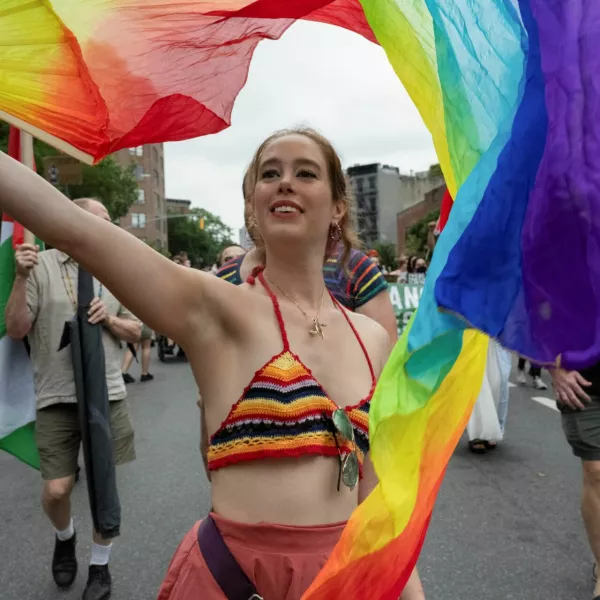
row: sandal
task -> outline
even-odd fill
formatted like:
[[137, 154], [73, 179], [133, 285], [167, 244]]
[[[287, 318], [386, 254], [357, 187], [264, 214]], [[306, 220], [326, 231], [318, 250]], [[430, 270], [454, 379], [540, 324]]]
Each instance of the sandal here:
[[469, 450], [474, 453], [478, 454], [482, 454], [486, 452], [486, 445], [485, 441], [477, 439], [469, 441]]
[[484, 440], [485, 448], [488, 450], [493, 450], [497, 448], [497, 442], [490, 442], [486, 440], [485, 442]]

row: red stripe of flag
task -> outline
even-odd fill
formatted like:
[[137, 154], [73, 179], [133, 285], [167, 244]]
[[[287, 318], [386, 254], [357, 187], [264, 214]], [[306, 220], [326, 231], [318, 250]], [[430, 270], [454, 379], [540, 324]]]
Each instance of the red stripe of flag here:
[[447, 188], [446, 189], [442, 201], [441, 205], [440, 214], [436, 227], [435, 232], [438, 236], [442, 232], [448, 220], [449, 216], [451, 210], [453, 205], [453, 201], [452, 197]]

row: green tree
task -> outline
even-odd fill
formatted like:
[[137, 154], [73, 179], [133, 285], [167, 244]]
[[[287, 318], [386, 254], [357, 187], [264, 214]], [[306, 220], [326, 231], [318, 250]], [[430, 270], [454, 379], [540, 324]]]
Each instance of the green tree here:
[[[116, 220], [120, 217], [126, 215], [131, 205], [136, 201], [138, 188], [133, 169], [125, 169], [119, 166], [110, 156], [95, 166], [82, 165], [82, 185], [74, 186], [69, 186], [68, 190], [58, 185], [59, 190], [72, 198], [83, 197], [96, 197], [104, 203], [112, 219]], [[34, 155], [37, 172], [44, 177], [44, 166], [43, 159], [48, 156], [53, 156], [61, 154], [57, 150], [41, 141], [34, 139]], [[0, 121], [0, 150], [6, 152], [8, 147], [9, 125]]]
[[429, 249], [427, 245], [427, 241], [429, 230], [429, 223], [435, 221], [439, 218], [440, 211], [438, 210], [431, 211], [431, 212], [409, 228], [407, 235], [406, 252], [409, 255], [418, 255], [425, 256]]
[[375, 245], [374, 248], [379, 254], [380, 261], [380, 265], [391, 271], [396, 270], [396, 249], [394, 244], [387, 242], [382, 242]]
[[109, 157], [94, 166], [82, 165], [82, 185], [69, 186], [68, 193], [71, 198], [84, 197], [95, 197], [101, 200], [106, 207], [113, 221], [115, 221], [128, 213], [129, 209], [136, 200], [138, 187], [133, 171], [133, 167], [124, 169], [111, 158]]
[[440, 164], [438, 163], [431, 165], [429, 168], [429, 177], [443, 177], [443, 175]]
[[[169, 213], [168, 226], [169, 252], [173, 255], [186, 251], [193, 266], [199, 268], [210, 266], [215, 263], [218, 255], [225, 246], [232, 244], [233, 233], [232, 229], [223, 223], [219, 217], [203, 209], [195, 208], [190, 211], [189, 215], [179, 217], [173, 213]], [[204, 229], [200, 228], [200, 219], [204, 219]]]

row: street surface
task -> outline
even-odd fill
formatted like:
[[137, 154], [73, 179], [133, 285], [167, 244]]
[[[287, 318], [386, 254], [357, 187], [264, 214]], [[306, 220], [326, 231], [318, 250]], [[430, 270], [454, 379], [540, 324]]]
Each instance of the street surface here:
[[[464, 438], [451, 461], [419, 565], [428, 600], [590, 600], [592, 591], [591, 559], [579, 513], [580, 467], [563, 438], [559, 413], [552, 408], [551, 391], [538, 392], [530, 388], [512, 387], [506, 440], [495, 452], [480, 456], [469, 453]], [[153, 600], [180, 538], [196, 520], [207, 514], [210, 504], [209, 485], [205, 477], [199, 453], [199, 422], [196, 387], [188, 365], [180, 362], [159, 363], [153, 348], [152, 382], [128, 385], [131, 413], [136, 433], [137, 461], [119, 468], [119, 489], [123, 509], [122, 536], [116, 540], [111, 557], [114, 600]], [[39, 505], [39, 474], [0, 452], [0, 600], [79, 600], [85, 585], [91, 537], [84, 475], [72, 495], [80, 569], [75, 587], [66, 593], [56, 590], [49, 570], [53, 545], [53, 533]], [[134, 363], [131, 374], [139, 380], [139, 367]]]

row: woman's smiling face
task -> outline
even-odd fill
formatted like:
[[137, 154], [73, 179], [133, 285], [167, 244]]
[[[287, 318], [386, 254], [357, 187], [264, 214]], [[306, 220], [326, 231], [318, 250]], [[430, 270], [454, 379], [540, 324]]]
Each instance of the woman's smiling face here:
[[252, 199], [260, 232], [267, 245], [279, 242], [303, 241], [325, 245], [329, 236], [330, 226], [340, 220], [343, 215], [343, 206], [338, 202], [334, 202], [326, 159], [319, 145], [307, 136], [296, 134], [288, 134], [274, 140], [264, 148], [259, 160], [255, 187]]

